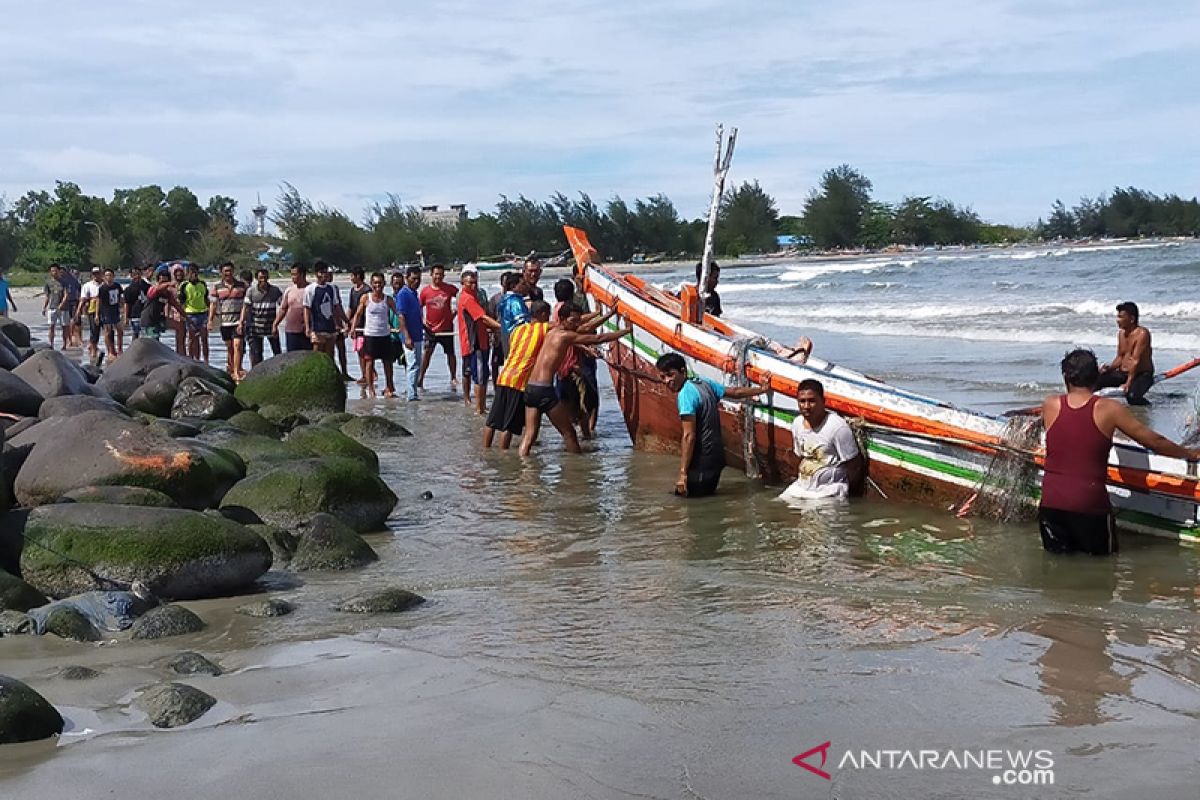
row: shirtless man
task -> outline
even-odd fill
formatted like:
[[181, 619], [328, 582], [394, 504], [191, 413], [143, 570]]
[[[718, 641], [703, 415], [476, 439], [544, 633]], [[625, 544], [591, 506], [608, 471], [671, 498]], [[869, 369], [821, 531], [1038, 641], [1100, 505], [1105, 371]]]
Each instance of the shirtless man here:
[[580, 453], [581, 448], [573, 426], [570, 409], [559, 402], [554, 385], [554, 378], [571, 347], [599, 344], [618, 340], [633, 331], [630, 327], [602, 334], [591, 333], [616, 313], [615, 307], [605, 316], [588, 315], [586, 321], [578, 308], [564, 303], [559, 310], [559, 325], [548, 330], [525, 391], [526, 418], [520, 453], [523, 457], [528, 455], [539, 432], [541, 417], [543, 411], [562, 436], [567, 452]]
[[1134, 302], [1124, 302], [1116, 306], [1118, 333], [1117, 354], [1111, 363], [1101, 367], [1098, 388], [1120, 387], [1129, 405], [1150, 405], [1144, 396], [1153, 384], [1154, 370], [1150, 332], [1139, 324], [1139, 309]]

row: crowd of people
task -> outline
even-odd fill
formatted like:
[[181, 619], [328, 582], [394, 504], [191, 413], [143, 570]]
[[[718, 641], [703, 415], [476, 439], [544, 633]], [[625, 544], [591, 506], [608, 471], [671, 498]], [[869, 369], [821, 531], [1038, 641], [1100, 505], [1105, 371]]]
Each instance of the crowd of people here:
[[[227, 370], [236, 381], [269, 353], [314, 349], [334, 358], [347, 382], [353, 379], [348, 368], [349, 350], [358, 358], [364, 395], [375, 397], [382, 372], [384, 398], [397, 398], [396, 369], [404, 369], [404, 398], [418, 402], [439, 349], [445, 358], [452, 393], [461, 389], [464, 402], [486, 420], [483, 443], [490, 448], [498, 432], [500, 448], [509, 447], [513, 437], [521, 437], [521, 453], [528, 454], [545, 415], [562, 435], [568, 451], [579, 452], [579, 440], [593, 437], [599, 402], [595, 345], [618, 338], [624, 331], [596, 333], [612, 315], [592, 314], [576, 279], [563, 278], [554, 283], [552, 304], [540, 285], [542, 266], [532, 257], [521, 268], [500, 274], [498, 291], [490, 295], [480, 286], [478, 270], [469, 264], [460, 271], [460, 287], [448, 282], [444, 265], [432, 264], [424, 286], [425, 270], [419, 266], [368, 275], [360, 268], [350, 269], [346, 298], [325, 261], [314, 262], [311, 282], [307, 264], [292, 264], [287, 287], [274, 286], [269, 269], [237, 273], [232, 263], [222, 264], [214, 286], [202, 279], [197, 265], [165, 264], [131, 268], [123, 285], [112, 269], [93, 267], [90, 280], [83, 283], [74, 271], [52, 263], [43, 288], [43, 307], [51, 346], [85, 347], [92, 365], [121, 357], [127, 338], [173, 339], [177, 352], [206, 363], [210, 360], [209, 338], [218, 331], [227, 351]], [[487, 400], [490, 385], [496, 397], [489, 410]]]

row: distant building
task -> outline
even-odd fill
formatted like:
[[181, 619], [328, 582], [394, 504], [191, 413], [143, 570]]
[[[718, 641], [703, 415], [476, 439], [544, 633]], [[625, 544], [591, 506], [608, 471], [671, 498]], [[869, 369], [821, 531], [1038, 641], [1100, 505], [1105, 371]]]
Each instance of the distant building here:
[[467, 218], [466, 204], [452, 204], [445, 210], [440, 210], [438, 205], [422, 206], [420, 210], [422, 220], [428, 224], [439, 225], [447, 227], [454, 227]]

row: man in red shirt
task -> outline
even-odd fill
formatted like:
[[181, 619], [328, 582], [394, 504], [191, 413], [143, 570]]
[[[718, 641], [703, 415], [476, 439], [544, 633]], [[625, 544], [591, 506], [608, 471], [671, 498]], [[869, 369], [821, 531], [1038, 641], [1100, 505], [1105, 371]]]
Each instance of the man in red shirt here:
[[430, 365], [435, 350], [440, 345], [445, 352], [451, 380], [451, 392], [457, 392], [454, 322], [454, 299], [458, 292], [458, 288], [444, 281], [445, 267], [441, 264], [434, 264], [430, 270], [431, 284], [421, 289], [419, 296], [420, 304], [424, 312], [425, 344], [417, 387], [422, 389], [425, 375]]
[[486, 413], [486, 389], [490, 376], [490, 331], [500, 329], [500, 324], [488, 314], [479, 300], [478, 285], [478, 272], [474, 266], [468, 265], [461, 272], [462, 290], [458, 298], [458, 328], [461, 351], [464, 362], [464, 382], [463, 391], [464, 401], [469, 407], [471, 403], [472, 386], [474, 387], [476, 412], [481, 416]]

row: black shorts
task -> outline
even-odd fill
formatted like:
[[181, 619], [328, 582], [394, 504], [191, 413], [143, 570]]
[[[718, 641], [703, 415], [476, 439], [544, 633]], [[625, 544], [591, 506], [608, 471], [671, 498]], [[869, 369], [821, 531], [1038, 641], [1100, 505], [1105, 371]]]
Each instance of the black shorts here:
[[[1128, 405], [1149, 405], [1149, 401], [1145, 400], [1145, 395], [1154, 384], [1154, 376], [1152, 372], [1143, 372], [1135, 375], [1129, 383], [1129, 390], [1125, 395]], [[1113, 388], [1123, 386], [1128, 379], [1128, 373], [1122, 370], [1106, 370], [1100, 373], [1098, 388]]]
[[1118, 552], [1118, 541], [1112, 513], [1090, 514], [1040, 507], [1038, 517], [1039, 530], [1044, 549], [1050, 552], [1059, 553], [1081, 552], [1096, 555], [1108, 555]]
[[237, 325], [220, 325], [220, 334], [223, 341], [229, 342], [235, 339], [241, 339], [244, 337], [237, 333]]
[[687, 489], [689, 498], [710, 496], [716, 493], [721, 474], [723, 468], [713, 469], [689, 469], [687, 476]]
[[381, 359], [389, 362], [394, 360], [395, 356], [393, 341], [389, 335], [381, 336], [364, 336], [361, 352], [365, 357], [373, 359]]
[[426, 352], [433, 353], [439, 345], [447, 355], [454, 356], [456, 336], [453, 332], [444, 333], [428, 334], [424, 345]]
[[534, 408], [541, 412], [548, 413], [560, 402], [553, 386], [540, 385], [531, 383], [527, 386], [524, 396], [525, 407]]
[[497, 386], [495, 397], [486, 422], [487, 427], [515, 435], [521, 435], [524, 429], [525, 419], [525, 409], [524, 394], [520, 391], [506, 386]]
[[297, 351], [312, 350], [313, 348], [311, 340], [303, 333], [299, 333], [285, 332], [285, 341], [287, 352]]

